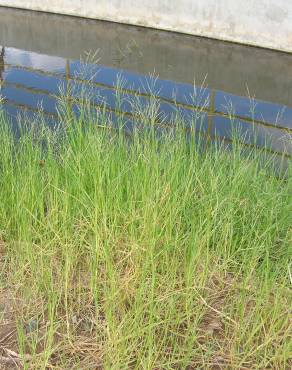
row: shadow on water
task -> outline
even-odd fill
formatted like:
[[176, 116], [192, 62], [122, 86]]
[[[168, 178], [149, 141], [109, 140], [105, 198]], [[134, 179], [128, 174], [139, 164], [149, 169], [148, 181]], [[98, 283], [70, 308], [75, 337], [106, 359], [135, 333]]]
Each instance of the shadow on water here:
[[[164, 32], [103, 22], [14, 10], [0, 9], [0, 66], [1, 95], [4, 99], [4, 107], [14, 126], [20, 111], [31, 121], [40, 110], [50, 125], [54, 125], [57, 115], [58, 98], [60, 94], [60, 85], [74, 113], [78, 115], [78, 103], [82, 94], [89, 96], [92, 109], [106, 109], [115, 123], [122, 117], [128, 128], [139, 122], [139, 110], [146, 109], [153, 97], [157, 102], [156, 123], [161, 126], [170, 124], [179, 116], [186, 128], [195, 121], [199, 121], [200, 132], [213, 140], [225, 141], [227, 148], [231, 145], [235, 132], [241, 137], [244, 146], [266, 147], [282, 161], [283, 157], [289, 158], [292, 151], [292, 93], [291, 56], [281, 53]], [[79, 56], [90, 50], [98, 50], [100, 59], [99, 63], [81, 62]], [[197, 83], [192, 82], [194, 72], [198, 77]]]

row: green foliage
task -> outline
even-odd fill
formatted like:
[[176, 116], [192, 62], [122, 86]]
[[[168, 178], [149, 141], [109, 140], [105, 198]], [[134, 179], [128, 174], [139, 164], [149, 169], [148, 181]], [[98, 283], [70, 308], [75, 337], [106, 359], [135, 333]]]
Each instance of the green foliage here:
[[[135, 129], [128, 135], [121, 129], [106, 128], [111, 122], [105, 111], [90, 114], [84, 107], [78, 119], [68, 108], [62, 119], [66, 124], [53, 131], [41, 125], [23, 129], [19, 138], [15, 138], [3, 116], [0, 125], [0, 237], [5, 250], [0, 277], [2, 290], [6, 295], [9, 290], [15, 300], [16, 308], [13, 318], [17, 324], [17, 350], [26, 368], [48, 368], [163, 369], [252, 368], [288, 369], [291, 344], [289, 340], [289, 303], [291, 244], [291, 172], [277, 179], [271, 172], [272, 157], [266, 151], [244, 150], [235, 137], [231, 150], [219, 144], [213, 146], [195, 130], [185, 131], [181, 129], [179, 119], [173, 129], [165, 129], [164, 133], [144, 116], [144, 129]], [[26, 330], [32, 321], [34, 330]]]

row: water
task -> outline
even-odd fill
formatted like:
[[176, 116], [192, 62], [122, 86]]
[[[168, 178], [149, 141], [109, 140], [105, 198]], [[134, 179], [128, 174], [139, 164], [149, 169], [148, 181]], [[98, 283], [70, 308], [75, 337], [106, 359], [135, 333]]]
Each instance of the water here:
[[[72, 95], [77, 94], [81, 87], [89, 90], [95, 106], [106, 104], [109, 111], [116, 111], [117, 107], [115, 98], [117, 81], [122, 77], [123, 81], [122, 96], [125, 102], [118, 108], [130, 117], [134, 110], [129, 101], [137, 93], [141, 105], [146, 105], [150, 97], [150, 89], [160, 100], [160, 120], [167, 123], [175, 110], [179, 109], [181, 115], [189, 121], [199, 110], [201, 122], [201, 129], [209, 135], [230, 142], [234, 128], [242, 134], [242, 140], [245, 144], [261, 146], [268, 142], [271, 151], [280, 155], [290, 155], [292, 151], [292, 144], [289, 136], [292, 132], [292, 55], [189, 36], [112, 23], [17, 10], [0, 8], [0, 71], [1, 93], [5, 100], [5, 109], [10, 117], [15, 117], [21, 111], [32, 114], [42, 108], [49, 121], [55, 116], [60, 84], [65, 90], [70, 85]], [[96, 52], [99, 59], [98, 63], [82, 64], [79, 59], [88, 51]], [[157, 78], [153, 86], [153, 79], [149, 75], [154, 73]], [[86, 83], [87, 78], [93, 78], [90, 85]], [[231, 112], [234, 119], [228, 118]]]

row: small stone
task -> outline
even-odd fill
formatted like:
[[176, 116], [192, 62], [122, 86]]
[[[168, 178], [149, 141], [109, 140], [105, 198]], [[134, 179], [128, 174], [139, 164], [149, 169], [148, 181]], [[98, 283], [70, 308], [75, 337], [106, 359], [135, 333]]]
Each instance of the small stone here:
[[34, 319], [32, 321], [31, 319], [25, 327], [26, 334], [28, 334], [37, 330], [38, 328], [38, 321]]

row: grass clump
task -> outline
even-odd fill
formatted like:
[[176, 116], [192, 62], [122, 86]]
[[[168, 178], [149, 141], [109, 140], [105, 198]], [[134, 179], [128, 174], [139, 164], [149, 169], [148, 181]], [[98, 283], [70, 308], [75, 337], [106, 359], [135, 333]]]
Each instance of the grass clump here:
[[152, 124], [144, 130], [134, 129], [128, 137], [123, 130], [102, 129], [107, 118], [105, 112], [89, 116], [67, 117], [67, 125], [56, 131], [50, 131], [45, 128], [26, 130], [16, 140], [2, 115], [0, 142], [0, 243], [1, 253], [0, 298], [2, 323], [0, 327], [0, 362], [30, 369], [220, 369], [288, 369], [291, 352], [289, 317], [291, 278], [289, 263], [291, 256], [291, 174], [277, 180], [263, 164], [264, 153], [251, 150], [243, 156], [241, 146], [235, 142], [231, 150], [227, 150], [220, 144], [209, 147], [192, 131], [187, 135], [178, 129], [165, 131], [162, 136]]

